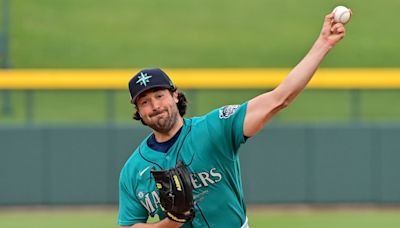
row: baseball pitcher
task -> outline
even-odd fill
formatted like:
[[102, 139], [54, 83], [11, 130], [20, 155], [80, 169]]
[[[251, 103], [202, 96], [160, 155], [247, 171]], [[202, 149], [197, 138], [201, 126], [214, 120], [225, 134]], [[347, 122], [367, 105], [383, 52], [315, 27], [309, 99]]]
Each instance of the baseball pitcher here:
[[[160, 69], [145, 69], [136, 74], [129, 82], [131, 101], [135, 108], [134, 118], [151, 128], [152, 133], [145, 138], [126, 162], [120, 174], [120, 199], [118, 224], [122, 227], [156, 227], [173, 228], [177, 227], [216, 228], [245, 228], [249, 226], [243, 194], [239, 158], [239, 148], [248, 138], [257, 134], [274, 115], [289, 105], [298, 94], [303, 90], [326, 55], [345, 35], [344, 24], [333, 22], [333, 14], [329, 14], [325, 18], [321, 33], [308, 53], [278, 87], [239, 105], [228, 105], [212, 111], [202, 117], [184, 118], [187, 106], [186, 96], [180, 92], [164, 71]], [[161, 221], [151, 224], [146, 224], [147, 218], [158, 216]]]

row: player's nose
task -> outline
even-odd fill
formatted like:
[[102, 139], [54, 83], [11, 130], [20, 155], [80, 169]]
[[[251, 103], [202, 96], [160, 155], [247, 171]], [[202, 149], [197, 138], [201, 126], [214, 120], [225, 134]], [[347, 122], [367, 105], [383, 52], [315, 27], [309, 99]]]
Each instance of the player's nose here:
[[161, 103], [155, 99], [154, 98], [151, 102], [152, 107], [153, 111], [159, 111], [161, 108]]

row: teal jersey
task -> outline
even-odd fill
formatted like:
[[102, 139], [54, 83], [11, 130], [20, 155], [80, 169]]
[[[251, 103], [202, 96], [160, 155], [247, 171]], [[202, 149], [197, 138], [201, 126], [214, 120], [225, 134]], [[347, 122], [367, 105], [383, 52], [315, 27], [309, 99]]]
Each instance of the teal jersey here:
[[193, 221], [181, 227], [205, 227], [230, 228], [241, 227], [246, 221], [246, 209], [243, 194], [238, 151], [241, 144], [245, 142], [243, 131], [243, 125], [247, 107], [247, 103], [240, 105], [230, 105], [215, 110], [203, 116], [185, 119], [181, 132], [177, 140], [166, 153], [155, 151], [148, 147], [146, 138], [133, 153], [124, 166], [120, 175], [120, 202], [118, 223], [124, 227], [138, 223], [145, 223], [149, 216], [159, 216], [160, 220], [166, 217], [159, 204], [160, 200], [155, 184], [150, 172], [153, 167], [158, 170], [175, 167], [178, 160], [182, 160], [188, 167], [191, 174], [196, 215]]

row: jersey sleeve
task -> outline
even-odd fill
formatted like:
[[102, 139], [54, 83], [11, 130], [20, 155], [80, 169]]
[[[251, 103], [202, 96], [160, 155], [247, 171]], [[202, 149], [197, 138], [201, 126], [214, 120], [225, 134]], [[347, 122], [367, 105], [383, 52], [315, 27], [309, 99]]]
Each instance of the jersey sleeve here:
[[136, 197], [133, 192], [132, 186], [127, 183], [129, 183], [127, 177], [123, 172], [121, 172], [119, 184], [119, 207], [118, 224], [121, 226], [130, 226], [134, 224], [141, 223], [146, 223], [148, 216], [146, 209], [141, 205], [139, 200]]
[[243, 144], [246, 140], [243, 132], [243, 128], [247, 107], [247, 102], [240, 105], [228, 105], [212, 111], [206, 116], [209, 133], [213, 141], [221, 147], [226, 151], [230, 151], [236, 154], [241, 144]]

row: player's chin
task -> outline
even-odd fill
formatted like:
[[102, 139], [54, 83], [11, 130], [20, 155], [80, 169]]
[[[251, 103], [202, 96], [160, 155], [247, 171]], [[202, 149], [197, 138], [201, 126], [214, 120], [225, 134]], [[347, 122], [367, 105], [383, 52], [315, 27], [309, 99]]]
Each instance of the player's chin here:
[[167, 122], [169, 122], [169, 118], [167, 114], [166, 116], [165, 113], [161, 113], [161, 114], [155, 116], [151, 118], [153, 122], [154, 123], [159, 126], [163, 126], [166, 125]]
[[157, 118], [155, 119], [157, 120], [149, 121], [149, 123], [146, 123], [149, 127], [156, 131], [161, 133], [165, 133], [169, 132], [172, 128], [174, 124], [172, 120], [169, 118], [164, 117], [161, 117]]
[[163, 132], [165, 133], [171, 130], [173, 126], [173, 122], [169, 119], [165, 119], [164, 118], [160, 119], [157, 123], [157, 127], [159, 132]]

